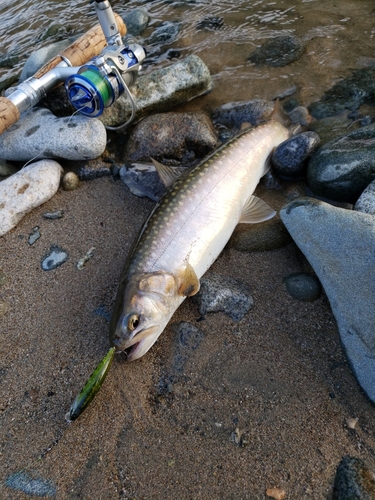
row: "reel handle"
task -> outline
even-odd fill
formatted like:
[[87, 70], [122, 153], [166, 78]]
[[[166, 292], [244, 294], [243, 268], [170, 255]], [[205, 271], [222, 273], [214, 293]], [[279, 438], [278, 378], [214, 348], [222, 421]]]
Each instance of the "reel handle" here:
[[[70, 61], [72, 66], [81, 66], [96, 56], [100, 54], [106, 45], [106, 40], [100, 24], [97, 24], [86, 33], [80, 37], [63, 51], [61, 55]], [[34, 78], [39, 78], [52, 69], [59, 63], [63, 62], [63, 58], [58, 54], [35, 73]], [[118, 14], [114, 14], [117, 26], [122, 37], [126, 34], [126, 27], [122, 18]]]
[[20, 113], [17, 107], [13, 102], [8, 99], [4, 97], [0, 97], [0, 135], [5, 131], [12, 125], [18, 121], [20, 117]]

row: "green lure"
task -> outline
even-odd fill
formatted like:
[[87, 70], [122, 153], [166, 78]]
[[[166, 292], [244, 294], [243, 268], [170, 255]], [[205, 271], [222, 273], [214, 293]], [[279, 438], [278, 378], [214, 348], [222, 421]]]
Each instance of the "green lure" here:
[[115, 351], [115, 347], [111, 347], [108, 352], [88, 379], [85, 385], [72, 404], [69, 411], [66, 416], [67, 421], [72, 421], [78, 418], [81, 413], [86, 409], [99, 390], [105, 379], [114, 356]]

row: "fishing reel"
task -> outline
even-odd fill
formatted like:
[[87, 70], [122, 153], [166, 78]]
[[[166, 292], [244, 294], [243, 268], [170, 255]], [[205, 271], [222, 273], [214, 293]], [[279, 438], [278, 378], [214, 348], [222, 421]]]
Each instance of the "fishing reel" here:
[[80, 113], [90, 117], [95, 117], [100, 116], [105, 108], [113, 104], [114, 101], [125, 92], [129, 98], [132, 108], [132, 114], [128, 121], [118, 127], [106, 127], [115, 130], [124, 127], [133, 120], [135, 112], [135, 104], [128, 87], [134, 83], [138, 75], [138, 72], [141, 67], [140, 63], [145, 57], [144, 48], [137, 44], [132, 44], [127, 46], [122, 45], [116, 48], [109, 46], [98, 56], [93, 59], [86, 65], [80, 67], [77, 73], [72, 75], [66, 79], [65, 84], [66, 91], [70, 102]]
[[119, 33], [113, 13], [108, 0], [96, 0], [94, 6], [108, 44], [99, 56], [95, 57], [85, 65], [79, 68], [78, 72], [66, 79], [65, 86], [68, 98], [71, 103], [80, 113], [90, 117], [100, 116], [105, 108], [109, 106], [125, 92], [130, 100], [132, 111], [131, 116], [127, 122], [117, 127], [106, 127], [112, 130], [117, 130], [126, 126], [131, 122], [135, 114], [135, 104], [128, 87], [134, 83], [141, 68], [141, 63], [145, 57], [145, 52], [142, 46], [135, 44], [125, 46]]
[[[134, 43], [124, 46], [118, 23], [123, 34], [127, 33], [126, 28], [121, 18], [114, 14], [108, 0], [95, 0], [94, 4], [101, 28], [101, 34], [95, 28], [80, 38], [34, 75], [9, 91], [5, 97], [0, 97], [0, 133], [2, 133], [20, 118], [20, 114], [38, 103], [53, 88], [60, 83], [64, 83], [68, 98], [71, 103], [80, 113], [89, 117], [96, 117], [101, 115], [106, 107], [114, 103], [124, 92], [129, 99], [132, 109], [130, 118], [123, 124], [116, 127], [105, 126], [110, 130], [118, 130], [127, 126], [134, 119], [136, 108], [135, 103], [128, 87], [134, 83], [146, 55], [143, 46]], [[103, 39], [103, 33], [106, 42], [100, 40], [101, 50], [100, 54], [96, 49], [99, 44], [99, 39]], [[44, 67], [48, 67], [48, 71], [44, 72]], [[89, 57], [85, 57], [86, 53], [90, 53]]]

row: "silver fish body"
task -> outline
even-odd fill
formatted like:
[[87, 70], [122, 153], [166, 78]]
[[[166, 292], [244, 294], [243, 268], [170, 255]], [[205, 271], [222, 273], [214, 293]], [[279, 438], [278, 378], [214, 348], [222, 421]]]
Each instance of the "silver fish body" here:
[[273, 149], [290, 136], [287, 129], [277, 121], [272, 121], [243, 133], [221, 147], [184, 177], [176, 181], [157, 205], [146, 222], [125, 267], [120, 283], [110, 329], [111, 342], [119, 350], [127, 350], [129, 360], [137, 359], [147, 352], [162, 332], [175, 311], [185, 298], [199, 291], [199, 280], [220, 254], [239, 222], [257, 222], [271, 217], [258, 215], [252, 220], [253, 206], [252, 195], [260, 179], [267, 171], [267, 161]]

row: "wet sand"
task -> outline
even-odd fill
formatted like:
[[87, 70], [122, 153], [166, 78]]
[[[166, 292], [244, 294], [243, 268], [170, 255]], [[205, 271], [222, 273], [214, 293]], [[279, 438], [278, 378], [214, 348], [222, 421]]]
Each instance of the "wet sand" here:
[[[79, 419], [69, 425], [63, 418], [75, 396], [108, 348], [108, 323], [121, 269], [132, 241], [154, 203], [132, 196], [122, 182], [104, 178], [82, 183], [76, 192], [59, 191], [49, 202], [28, 214], [16, 228], [0, 239], [0, 267], [8, 281], [0, 287], [0, 301], [9, 303], [9, 311], [1, 317], [0, 384], [1, 472], [0, 495], [2, 499], [38, 498], [7, 486], [10, 477], [26, 475], [56, 489], [55, 499], [176, 498], [202, 498], [265, 499], [267, 487], [284, 488], [287, 499], [330, 499], [336, 467], [345, 455], [361, 457], [373, 466], [375, 443], [373, 419], [375, 409], [354, 380], [341, 347], [335, 321], [325, 294], [313, 303], [300, 302], [288, 296], [282, 279], [293, 272], [305, 270], [307, 263], [293, 243], [281, 250], [259, 253], [245, 253], [226, 249], [211, 270], [241, 280], [250, 288], [255, 303], [249, 313], [238, 323], [221, 313], [209, 314], [200, 322], [197, 305], [190, 299], [185, 301], [151, 351], [140, 360], [128, 364], [118, 355], [100, 392]], [[204, 336], [196, 350], [191, 350], [182, 374], [166, 389], [161, 382], [170, 376], [178, 342], [173, 325], [186, 320], [202, 330]], [[41, 269], [41, 259], [53, 244], [69, 252], [69, 260], [56, 270], [46, 272]], [[81, 271], [75, 264], [94, 245], [96, 254]], [[42, 219], [43, 212], [64, 209], [64, 218], [54, 221]], [[40, 226], [41, 238], [31, 247], [26, 241], [34, 226]], [[355, 430], [347, 428], [347, 418], [359, 417]]]

